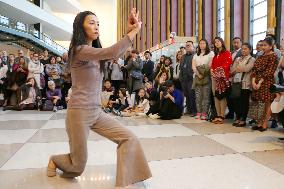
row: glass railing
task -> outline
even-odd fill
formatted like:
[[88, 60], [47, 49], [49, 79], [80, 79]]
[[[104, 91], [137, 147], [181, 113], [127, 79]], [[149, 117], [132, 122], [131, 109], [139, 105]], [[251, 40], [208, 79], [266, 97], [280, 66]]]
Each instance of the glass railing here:
[[51, 37], [44, 33], [42, 33], [37, 30], [32, 26], [23, 23], [7, 17], [0, 15], [0, 26], [3, 26], [9, 28], [31, 35], [36, 38], [43, 42], [48, 46], [53, 49], [61, 53], [63, 53], [67, 51], [65, 48], [54, 41], [53, 41]]

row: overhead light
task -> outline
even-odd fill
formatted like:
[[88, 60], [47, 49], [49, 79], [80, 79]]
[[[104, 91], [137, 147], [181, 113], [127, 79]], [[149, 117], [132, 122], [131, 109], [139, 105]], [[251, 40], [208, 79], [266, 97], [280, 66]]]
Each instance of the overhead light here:
[[6, 38], [9, 39], [8, 35]]

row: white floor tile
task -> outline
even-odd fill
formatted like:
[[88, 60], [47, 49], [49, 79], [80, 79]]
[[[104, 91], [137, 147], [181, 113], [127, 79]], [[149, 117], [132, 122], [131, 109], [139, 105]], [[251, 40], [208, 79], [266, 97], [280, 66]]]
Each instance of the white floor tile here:
[[239, 154], [230, 155], [225, 155], [196, 158], [150, 162], [153, 178], [150, 179], [144, 182], [147, 189], [221, 189], [282, 189], [284, 176], [279, 173], [253, 161]]
[[48, 129], [61, 128], [65, 128], [65, 119], [60, 119], [58, 120], [50, 120], [40, 129]]
[[138, 138], [150, 138], [167, 137], [184, 136], [188, 136], [199, 135], [198, 133], [181, 125], [177, 124], [165, 124], [163, 125], [151, 125], [131, 126], [127, 126], [127, 128], [131, 130]]
[[[67, 142], [57, 142], [55, 143], [27, 143], [7, 162], [3, 166], [0, 170], [20, 169], [35, 168], [41, 168], [46, 167], [50, 156], [58, 154], [67, 153], [69, 152], [69, 146]], [[87, 165], [101, 165], [116, 164], [116, 147], [117, 145], [109, 141], [88, 141], [88, 160]]]
[[181, 124], [182, 123], [206, 123], [206, 121], [202, 120], [198, 120], [194, 118], [187, 115], [186, 116], [182, 116], [182, 118], [180, 119], [175, 119], [174, 121]]
[[0, 115], [0, 121], [19, 120], [49, 120], [52, 116], [54, 114], [24, 114], [24, 111], [23, 114], [8, 114]]
[[22, 129], [20, 130], [0, 130], [0, 144], [7, 144], [20, 143], [24, 143], [26, 142], [36, 133], [37, 129]]
[[279, 137], [283, 137], [283, 135], [284, 134], [271, 131], [264, 132], [262, 133], [257, 131], [255, 132], [247, 132], [237, 133], [219, 134], [207, 135], [207, 137], [212, 139], [240, 153], [245, 152], [261, 151], [270, 150], [283, 149], [284, 147], [283, 143], [279, 142], [278, 139]]

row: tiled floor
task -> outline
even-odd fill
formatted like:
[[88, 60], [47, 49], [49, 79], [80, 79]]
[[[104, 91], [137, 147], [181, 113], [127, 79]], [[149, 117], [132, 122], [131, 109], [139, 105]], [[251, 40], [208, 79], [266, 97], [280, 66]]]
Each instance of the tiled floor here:
[[[140, 189], [284, 189], [284, 143], [277, 139], [284, 136], [283, 130], [272, 130], [262, 133], [257, 131], [253, 132], [248, 128], [234, 128], [228, 122], [220, 127], [207, 122], [201, 121], [186, 116], [181, 119], [167, 121], [146, 119], [142, 117], [130, 118], [116, 118], [126, 127], [136, 134], [140, 140], [153, 174], [152, 178], [140, 184]], [[66, 110], [55, 113], [51, 112], [25, 111], [21, 112], [8, 111], [0, 113], [0, 189], [7, 189], [21, 188], [28, 189], [56, 189], [60, 188], [77, 189], [93, 188], [102, 189], [114, 189], [116, 165], [116, 145], [98, 134], [90, 132], [88, 143], [88, 160], [86, 169], [82, 176], [71, 180], [58, 177], [52, 178], [46, 177], [45, 169], [50, 154], [69, 152], [68, 139], [65, 129], [65, 120]]]

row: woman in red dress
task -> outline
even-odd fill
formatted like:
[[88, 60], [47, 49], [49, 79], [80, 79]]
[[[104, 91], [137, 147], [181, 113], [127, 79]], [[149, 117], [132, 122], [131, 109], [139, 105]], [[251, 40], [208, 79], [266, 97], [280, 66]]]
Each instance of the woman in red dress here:
[[274, 94], [270, 93], [270, 86], [275, 83], [274, 78], [274, 74], [276, 70], [278, 64], [277, 55], [274, 53], [273, 48], [273, 39], [268, 37], [268, 38], [264, 39], [263, 42], [263, 49], [264, 53], [256, 59], [254, 66], [252, 70], [252, 88], [253, 86], [252, 100], [261, 103], [265, 103], [265, 109], [263, 112], [262, 116], [259, 118], [257, 126], [252, 127], [253, 130], [258, 130], [262, 132], [267, 130], [268, 126], [268, 118], [269, 120], [271, 114], [271, 110], [270, 108], [271, 104], [274, 99]]
[[214, 42], [214, 51], [215, 55], [212, 61], [211, 71], [212, 77], [212, 91], [213, 91], [216, 110], [218, 115], [212, 122], [216, 124], [223, 124], [224, 122], [224, 118], [225, 112], [227, 105], [226, 98], [228, 89], [230, 86], [229, 78], [230, 74], [230, 67], [232, 63], [232, 59], [231, 54], [228, 50], [226, 50], [225, 44], [223, 39], [219, 37], [215, 37]]

